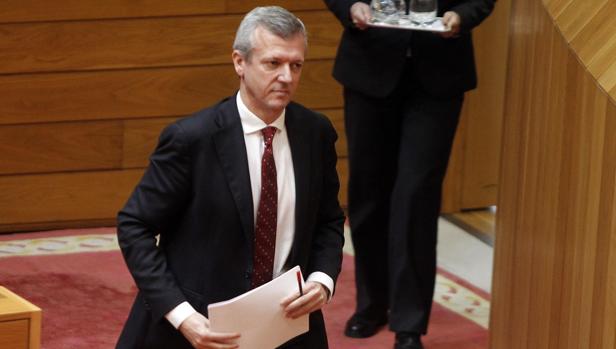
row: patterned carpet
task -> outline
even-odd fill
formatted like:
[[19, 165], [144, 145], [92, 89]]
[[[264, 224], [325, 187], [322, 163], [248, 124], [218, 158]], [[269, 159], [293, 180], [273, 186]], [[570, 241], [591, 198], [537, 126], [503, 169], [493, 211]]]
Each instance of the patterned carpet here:
[[[126, 316], [135, 292], [135, 287], [127, 271], [118, 248], [114, 227], [82, 230], [67, 230], [38, 233], [0, 235], [0, 284], [14, 291], [43, 309], [43, 348], [50, 349], [83, 348], [112, 348]], [[488, 335], [489, 295], [454, 275], [439, 270], [429, 332], [424, 341], [427, 348], [486, 348]], [[354, 301], [353, 257], [346, 253], [334, 300], [325, 309], [330, 347], [336, 349], [357, 348], [384, 349], [393, 347], [393, 334], [385, 329], [372, 338], [360, 340], [346, 338], [341, 334], [346, 320], [352, 314]]]

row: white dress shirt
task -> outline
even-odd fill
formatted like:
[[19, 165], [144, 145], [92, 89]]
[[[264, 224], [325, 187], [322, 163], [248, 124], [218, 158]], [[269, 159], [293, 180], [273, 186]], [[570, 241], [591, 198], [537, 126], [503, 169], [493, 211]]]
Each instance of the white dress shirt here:
[[[273, 153], [276, 167], [278, 194], [276, 242], [273, 272], [273, 278], [285, 272], [283, 268], [292, 246], [295, 230], [295, 179], [291, 151], [285, 124], [285, 111], [274, 121], [268, 125], [248, 109], [238, 92], [236, 99], [238, 109], [244, 134], [252, 193], [255, 224], [261, 189], [261, 165], [263, 152], [265, 147], [264, 140], [261, 130], [268, 126], [272, 126], [277, 129], [273, 141]], [[183, 321], [197, 311], [187, 302], [183, 302], [164, 316], [175, 328], [179, 327]], [[333, 293], [334, 285], [333, 278], [322, 272], [312, 272], [306, 280], [322, 283], [329, 291], [330, 298]]]

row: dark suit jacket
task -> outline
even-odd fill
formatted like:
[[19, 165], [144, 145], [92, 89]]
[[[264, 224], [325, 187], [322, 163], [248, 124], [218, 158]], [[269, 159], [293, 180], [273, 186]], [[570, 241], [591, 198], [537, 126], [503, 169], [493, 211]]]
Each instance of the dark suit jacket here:
[[[476, 87], [476, 75], [471, 34], [471, 30], [491, 13], [495, 0], [438, 0], [438, 16], [442, 16], [445, 11], [454, 11], [460, 15], [462, 23], [460, 37], [447, 39], [430, 32], [375, 28], [360, 30], [355, 28], [350, 19], [350, 6], [358, 0], [325, 0], [326, 4], [344, 26], [344, 31], [340, 43], [332, 75], [345, 87], [375, 97], [384, 97], [390, 94], [398, 83], [407, 62], [407, 49], [411, 48], [413, 79], [426, 92], [437, 97], [451, 97]], [[361, 0], [367, 4], [371, 1]]]
[[[235, 98], [230, 97], [213, 106], [169, 126], [162, 132], [157, 149], [150, 158], [150, 165], [118, 217], [118, 234], [121, 250], [139, 289], [136, 299], [118, 344], [118, 348], [190, 348], [188, 342], [163, 316], [183, 301], [187, 301], [198, 311], [207, 315], [207, 304], [228, 299], [249, 290], [252, 276], [254, 214], [244, 137]], [[296, 228], [293, 245], [286, 266], [300, 265], [306, 276], [315, 271], [324, 272], [335, 281], [340, 271], [343, 241], [342, 226], [344, 218], [337, 199], [339, 183], [336, 171], [335, 132], [328, 119], [292, 102], [286, 109], [286, 124], [292, 155], [296, 185]], [[311, 314], [311, 331], [298, 341], [306, 341], [308, 347], [323, 348], [327, 346], [322, 317], [319, 312]], [[155, 234], [161, 234], [158, 247], [155, 240]]]

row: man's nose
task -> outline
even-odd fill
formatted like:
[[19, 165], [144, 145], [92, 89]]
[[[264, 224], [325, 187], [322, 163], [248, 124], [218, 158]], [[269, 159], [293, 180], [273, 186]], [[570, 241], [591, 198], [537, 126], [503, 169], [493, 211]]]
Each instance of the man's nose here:
[[281, 66], [281, 69], [278, 76], [278, 80], [281, 82], [290, 83], [292, 80], [292, 74], [290, 65], [286, 64]]

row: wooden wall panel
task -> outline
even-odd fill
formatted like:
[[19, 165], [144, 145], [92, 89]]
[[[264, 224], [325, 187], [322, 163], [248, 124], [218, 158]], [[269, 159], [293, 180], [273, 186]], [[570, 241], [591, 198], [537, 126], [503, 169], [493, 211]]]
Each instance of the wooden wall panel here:
[[[581, 33], [605, 16], [599, 12], [614, 5], [614, 1], [545, 1], [545, 8], [539, 0], [521, 0], [513, 3], [502, 159], [498, 207], [495, 260], [491, 309], [490, 348], [586, 348], [615, 349], [616, 307], [616, 227], [614, 216], [616, 206], [616, 100], [607, 92], [598, 76], [588, 69], [594, 58], [588, 61], [584, 57], [604, 57], [601, 52], [584, 56], [570, 42], [567, 32]], [[610, 36], [603, 41], [608, 52], [616, 35], [616, 26]]]
[[310, 108], [317, 109], [324, 109], [341, 108], [343, 103], [342, 96], [342, 87], [335, 81], [331, 75], [333, 68], [333, 60], [323, 60], [321, 61], [307, 62], [302, 73], [301, 82], [296, 95], [295, 100]]
[[555, 21], [564, 38], [584, 63], [586, 68], [604, 90], [608, 92], [611, 98], [616, 100], [616, 64], [613, 59], [616, 55], [616, 39], [613, 38], [616, 31], [616, 23], [613, 19], [613, 15], [616, 11], [616, 2], [609, 0], [601, 0], [585, 1], [575, 0], [560, 9], [554, 4], [555, 0], [544, 0], [551, 16]]
[[[239, 84], [230, 60], [232, 40], [237, 26], [245, 12], [266, 1], [145, 1], [109, 0], [102, 7], [97, 0], [59, 0], [52, 3], [38, 0], [0, 1], [0, 153], [0, 231], [7, 231], [113, 224], [116, 213], [140, 176], [162, 128], [174, 120], [213, 104], [236, 91]], [[341, 28], [320, 0], [298, 1], [279, 0], [270, 3], [286, 6], [304, 20], [309, 33], [309, 49], [302, 81], [296, 100], [331, 117], [341, 136], [337, 148], [344, 158], [346, 154], [341, 108], [341, 90], [330, 74]], [[339, 167], [344, 171], [343, 157]]]
[[328, 117], [331, 121], [338, 135], [338, 139], [336, 143], [336, 149], [338, 157], [348, 157], [347, 141], [345, 132], [344, 121], [344, 113], [343, 109], [327, 109], [318, 111], [322, 113]]
[[[266, 4], [281, 6], [287, 9], [295, 11], [300, 10], [322, 9], [326, 8], [322, 0], [304, 0], [300, 1], [294, 0], [270, 0]], [[239, 1], [227, 0], [227, 10], [230, 12], [235, 12], [244, 13], [257, 6], [263, 6], [263, 0], [245, 0]]]
[[127, 18], [161, 16], [168, 16], [225, 13], [226, 1], [183, 0], [179, 1], [155, 0], [128, 1], [124, 0], [105, 0], [104, 7], [99, 0], [57, 0], [52, 2], [45, 0], [2, 0], [0, 4], [0, 23], [46, 21], [76, 20], [110, 18]]
[[138, 1], [118, 0], [105, 0], [104, 7], [99, 0], [56, 0], [52, 2], [44, 0], [2, 0], [0, 4], [0, 23], [73, 20], [94, 19], [127, 18], [206, 15], [232, 13], [245, 13], [256, 6], [273, 5], [282, 6], [292, 11], [322, 9], [326, 8], [321, 0], [272, 0], [267, 2], [260, 0], [187, 0], [176, 1], [162, 0], [142, 0]]
[[[131, 19], [97, 21], [52, 22], [0, 25], [0, 73], [24, 73], [28, 72], [92, 70], [145, 67], [176, 66], [217, 64], [229, 64], [231, 47], [235, 35], [235, 31], [243, 15], [236, 15]], [[307, 59], [331, 58], [335, 53], [337, 43], [342, 28], [333, 20], [323, 20], [324, 12], [303, 12], [298, 14], [304, 22], [310, 35], [310, 46]]]
[[[528, 110], [528, 98], [525, 98], [527, 80], [510, 78], [513, 73], [527, 77], [529, 73], [534, 53], [529, 46], [529, 30], [535, 17], [528, 12], [529, 1], [512, 1], [508, 69], [508, 75], [506, 92], [509, 97], [505, 99], [505, 115], [519, 115], [515, 122], [504, 118], [502, 146], [498, 210], [497, 218], [491, 302], [490, 339], [490, 348], [495, 349], [515, 348], [519, 345], [524, 348], [525, 331], [523, 327], [526, 322], [522, 311], [510, 313], [509, 321], [503, 321], [514, 303], [520, 309], [528, 309], [528, 304], [524, 302], [527, 298], [528, 287], [521, 288], [513, 287], [514, 282], [524, 282], [525, 287], [529, 283], [522, 278], [523, 272], [528, 269], [521, 252], [529, 250], [528, 245], [521, 245], [526, 241], [516, 242], [516, 235], [503, 232], [505, 225], [509, 231], [521, 231], [521, 224], [516, 218], [519, 214], [519, 210], [525, 202], [524, 193], [518, 189], [524, 186], [523, 178], [518, 171], [524, 162], [522, 145]], [[513, 40], [514, 35], [524, 36], [526, 30], [525, 39]], [[514, 262], [514, 256], [517, 267], [515, 272], [511, 270]], [[518, 336], [503, 336], [510, 331]], [[505, 197], [509, 200], [507, 206], [502, 202]], [[512, 95], [519, 96], [514, 102]], [[507, 135], [520, 135], [516, 138]], [[515, 325], [515, 331], [511, 330]]]
[[[196, 110], [202, 106], [216, 101], [224, 94], [231, 94], [237, 87], [237, 78], [230, 66], [206, 66], [202, 67], [148, 69], [77, 73], [12, 75], [0, 76], [0, 93], [3, 97], [3, 102], [0, 106], [0, 124], [15, 123], [30, 123], [71, 120], [86, 120], [115, 118], [148, 117], [170, 115], [184, 115]], [[205, 81], [217, 81], [215, 85]]]
[[442, 212], [453, 213], [465, 210], [488, 207], [496, 204], [498, 183], [503, 112], [504, 106], [506, 73], [508, 49], [508, 28], [511, 0], [498, 0], [492, 14], [479, 26], [473, 30], [473, 36], [478, 79], [478, 88], [465, 94], [465, 99], [444, 185]]
[[[0, 128], [0, 153], [4, 154], [0, 166], [0, 175], [44, 173], [82, 170], [103, 170], [141, 168], [147, 166], [148, 157], [154, 149], [161, 131], [167, 125], [175, 121], [177, 117], [161, 118], [85, 122], [81, 121], [61, 123], [47, 123], [31, 125], [10, 125]], [[346, 157], [346, 139], [344, 134], [342, 109], [329, 109], [320, 111], [331, 118], [340, 138], [336, 144], [338, 156]]]
[[[77, 120], [114, 119], [187, 115], [203, 107], [216, 103], [223, 97], [235, 93], [239, 85], [237, 76], [231, 65], [210, 65], [199, 67], [184, 67], [49, 74], [25, 74], [0, 76], [0, 91], [3, 101], [0, 105], [0, 124], [19, 124], [43, 122]], [[328, 59], [306, 62], [296, 100], [312, 108], [338, 108], [342, 102], [340, 86], [331, 77], [332, 62]]]
[[[13, 189], [0, 194], [0, 231], [84, 225], [113, 221], [118, 200], [114, 193], [103, 191], [95, 193], [107, 207], [107, 213], [88, 208], [87, 195], [61, 195], [44, 188], [43, 192], [49, 194], [46, 207], [34, 205], [32, 211], [28, 206], [32, 200], [21, 202], [17, 193], [27, 198], [44, 197], [34, 192], [46, 183], [61, 185], [66, 181], [60, 175], [101, 177], [110, 170], [107, 186], [124, 190], [121, 181], [135, 179], [132, 171], [142, 170], [162, 128], [167, 123], [207, 106], [236, 91], [238, 82], [230, 61], [231, 41], [238, 22], [245, 12], [258, 5], [277, 4], [296, 12], [306, 23], [309, 34], [308, 58], [296, 100], [329, 116], [338, 132], [339, 140], [336, 146], [340, 159], [338, 166], [343, 184], [340, 196], [346, 206], [346, 142], [342, 112], [342, 89], [330, 76], [341, 27], [321, 0], [294, 1], [288, 0], [205, 1], [195, 0], [172, 2], [165, 0], [108, 0], [103, 7], [98, 0], [59, 0], [52, 2], [37, 0], [0, 0], [0, 104], [0, 180]], [[35, 179], [42, 182], [31, 186]], [[75, 200], [84, 200], [81, 206]]]
[[43, 71], [84, 70], [140, 67], [228, 63], [230, 58], [230, 49], [234, 34], [234, 30], [242, 19], [238, 16], [201, 16], [199, 17], [179, 17], [144, 19], [129, 19], [98, 21], [51, 22], [1, 25], [2, 35], [11, 40], [0, 40], [0, 58], [4, 63], [0, 69], [0, 73], [18, 73]]
[[159, 135], [164, 128], [178, 118], [157, 118], [155, 119], [133, 120], [126, 120], [124, 123], [123, 146], [123, 168], [143, 168], [147, 166], [149, 156], [154, 150], [157, 144]]
[[125, 202], [142, 175], [143, 169], [133, 170], [65, 173], [16, 176], [0, 176], [0, 191], [4, 200], [0, 200], [0, 232], [5, 225], [13, 226], [26, 223], [39, 223], [113, 218]]
[[119, 168], [122, 160], [122, 121], [101, 121], [99, 122], [81, 122], [27, 125], [11, 125], [0, 128], [0, 153], [2, 157], [0, 164], [0, 175], [11, 174], [20, 174], [83, 170], [108, 169]]
[[[337, 170], [339, 178], [341, 185], [341, 189], [348, 183], [348, 158], [339, 158], [337, 165]], [[342, 206], [343, 205], [348, 202], [348, 194], [347, 190], [341, 190], [340, 190], [339, 195], [339, 200]]]
[[607, 110], [605, 123], [601, 126], [605, 129], [601, 184], [601, 194], [598, 205], [598, 215], [597, 258], [594, 265], [596, 275], [593, 281], [592, 308], [593, 316], [590, 323], [590, 347], [616, 349], [616, 276], [616, 219], [614, 214], [616, 210], [616, 136], [616, 100], [611, 100]]
[[461, 179], [460, 204], [463, 209], [480, 208], [495, 205], [497, 199], [498, 179], [502, 126], [505, 92], [506, 66], [508, 51], [508, 28], [511, 0], [499, 0], [492, 14], [473, 33], [475, 45], [475, 56], [478, 69], [478, 88], [466, 94], [465, 104], [467, 116], [464, 137], [464, 146], [463, 165]]

